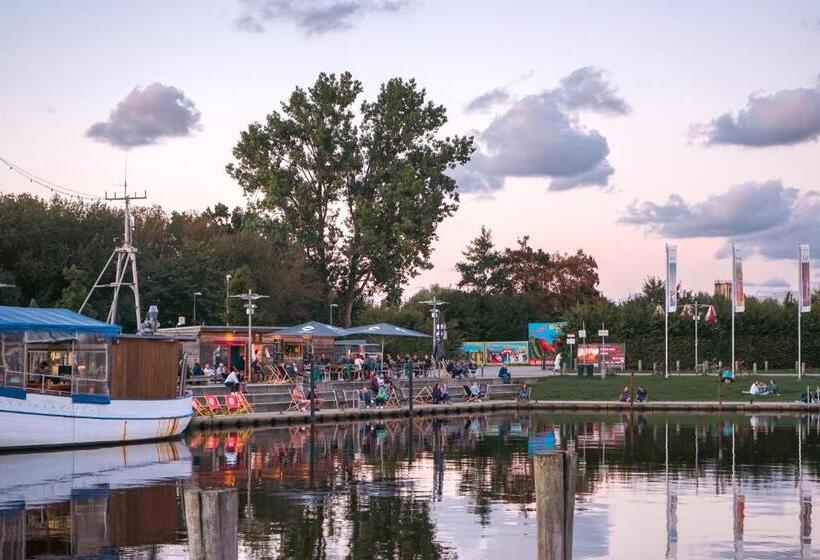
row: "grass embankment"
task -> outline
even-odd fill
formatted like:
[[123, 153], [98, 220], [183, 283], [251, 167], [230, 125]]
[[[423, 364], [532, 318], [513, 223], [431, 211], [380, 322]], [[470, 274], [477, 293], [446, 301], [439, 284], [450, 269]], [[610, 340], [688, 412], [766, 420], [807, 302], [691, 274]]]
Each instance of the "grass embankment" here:
[[[616, 401], [624, 387], [630, 385], [630, 375], [609, 376], [603, 381], [598, 374], [593, 378], [580, 378], [576, 376], [563, 376], [544, 378], [532, 386], [532, 398], [538, 400], [577, 401]], [[634, 382], [635, 392], [641, 384], [647, 389], [650, 401], [696, 401], [717, 402], [719, 385], [715, 376], [686, 376], [665, 378], [658, 376], [636, 376]], [[804, 376], [802, 380], [792, 377], [778, 377], [774, 379], [780, 387], [780, 396], [754, 397], [757, 402], [796, 402], [809, 385], [813, 391], [820, 385], [820, 376]], [[748, 391], [755, 377], [741, 376], [732, 384], [722, 386], [722, 401], [749, 401], [751, 397], [741, 391]], [[758, 377], [768, 383], [769, 379]]]

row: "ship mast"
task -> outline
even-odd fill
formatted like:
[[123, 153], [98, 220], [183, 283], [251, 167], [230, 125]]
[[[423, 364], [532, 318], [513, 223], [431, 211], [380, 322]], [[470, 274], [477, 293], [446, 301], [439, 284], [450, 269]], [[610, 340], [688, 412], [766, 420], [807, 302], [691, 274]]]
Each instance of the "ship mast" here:
[[[140, 196], [129, 194], [126, 177], [123, 186], [124, 192], [122, 196], [105, 194], [105, 201], [124, 202], [123, 220], [124, 224], [123, 244], [115, 248], [96, 280], [79, 310], [81, 314], [96, 288], [113, 288], [114, 292], [106, 323], [112, 324], [116, 322], [120, 291], [122, 287], [130, 288], [134, 296], [137, 329], [142, 324], [141, 315], [139, 287], [136, 255], [138, 251], [132, 244], [132, 238], [134, 223], [130, 208], [131, 200], [143, 200], [148, 197], [145, 192]], [[101, 283], [101, 282], [116, 256], [115, 278], [113, 282]], [[131, 273], [131, 280], [126, 282], [125, 277], [130, 267]]]

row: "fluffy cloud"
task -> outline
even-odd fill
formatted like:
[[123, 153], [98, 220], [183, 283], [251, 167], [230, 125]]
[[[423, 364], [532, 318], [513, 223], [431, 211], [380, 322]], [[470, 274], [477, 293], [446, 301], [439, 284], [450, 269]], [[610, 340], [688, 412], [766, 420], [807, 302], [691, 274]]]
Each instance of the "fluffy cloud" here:
[[737, 145], [751, 147], [763, 147], [781, 145], [789, 145], [816, 140], [820, 134], [820, 85], [813, 88], [799, 88], [780, 91], [771, 95], [751, 95], [745, 108], [738, 111], [736, 115], [729, 113], [722, 114], [707, 124], [694, 127], [694, 135], [703, 137], [708, 145]]
[[473, 113], [484, 112], [508, 101], [511, 97], [506, 88], [499, 87], [478, 96], [472, 100], [466, 105], [465, 110], [468, 113]]
[[163, 138], [188, 136], [200, 128], [200, 113], [193, 102], [180, 89], [154, 82], [143, 89], [136, 87], [112, 110], [107, 120], [95, 123], [87, 130], [86, 135], [92, 139], [125, 149], [138, 146], [154, 144]]
[[[665, 204], [657, 204], [649, 202], [635, 203], [629, 206], [620, 222], [640, 226], [657, 235], [673, 238], [722, 237], [731, 238], [715, 255], [721, 259], [730, 256], [731, 240], [743, 247], [747, 254], [757, 254], [770, 259], [795, 259], [798, 244], [807, 243], [820, 249], [820, 192], [784, 187], [779, 180], [759, 183], [753, 182], [733, 186], [724, 193], [710, 196], [705, 201], [689, 204], [679, 195], [672, 195]], [[815, 251], [815, 258], [820, 258], [820, 251]]]
[[[629, 112], [629, 108], [608, 83], [602, 70], [591, 67], [584, 67], [577, 70], [561, 81], [559, 87], [524, 97], [513, 102], [482, 131], [476, 135], [480, 147], [463, 173], [472, 180], [459, 183], [462, 191], [491, 190], [501, 188], [506, 177], [551, 177], [550, 190], [564, 190], [587, 186], [606, 186], [613, 170], [607, 159], [609, 148], [606, 138], [597, 131], [587, 129], [579, 122], [579, 113], [585, 110], [621, 116]], [[486, 94], [472, 101], [480, 101]]]
[[687, 203], [680, 195], [672, 194], [666, 203], [658, 204], [652, 202], [634, 203], [629, 206], [620, 222], [646, 227], [650, 231], [659, 235], [676, 238], [739, 236], [771, 229], [788, 221], [793, 213], [798, 194], [797, 189], [783, 187], [781, 181], [769, 181], [762, 183], [750, 182], [732, 187], [722, 194], [709, 196], [705, 201], [693, 204]]
[[410, 0], [240, 0], [242, 7], [242, 13], [235, 22], [240, 30], [251, 32], [263, 32], [269, 23], [283, 22], [292, 24], [308, 34], [321, 34], [351, 29], [357, 20], [371, 13], [397, 12], [410, 5]]

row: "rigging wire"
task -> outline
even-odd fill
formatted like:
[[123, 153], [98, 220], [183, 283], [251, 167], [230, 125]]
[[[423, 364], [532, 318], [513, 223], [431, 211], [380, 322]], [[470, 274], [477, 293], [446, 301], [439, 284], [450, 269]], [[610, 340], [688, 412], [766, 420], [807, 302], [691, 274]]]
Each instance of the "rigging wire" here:
[[70, 198], [75, 198], [78, 200], [101, 201], [102, 198], [85, 192], [62, 186], [58, 184], [38, 176], [32, 173], [1, 156], [0, 157], [0, 162], [8, 166], [9, 170], [14, 172], [28, 180], [32, 183], [42, 187], [53, 193], [61, 195]]

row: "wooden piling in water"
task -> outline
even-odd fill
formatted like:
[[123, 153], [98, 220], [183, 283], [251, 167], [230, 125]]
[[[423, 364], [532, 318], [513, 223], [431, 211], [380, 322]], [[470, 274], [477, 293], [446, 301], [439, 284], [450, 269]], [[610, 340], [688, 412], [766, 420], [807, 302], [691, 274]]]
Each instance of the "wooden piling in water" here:
[[537, 514], [538, 548], [538, 560], [571, 560], [574, 512], [574, 504], [577, 475], [577, 456], [575, 452], [567, 451], [553, 451], [544, 453], [538, 453], [533, 456]]
[[194, 560], [236, 560], [238, 556], [238, 493], [236, 489], [210, 489], [188, 488], [184, 492], [185, 513], [189, 547], [189, 559]]

